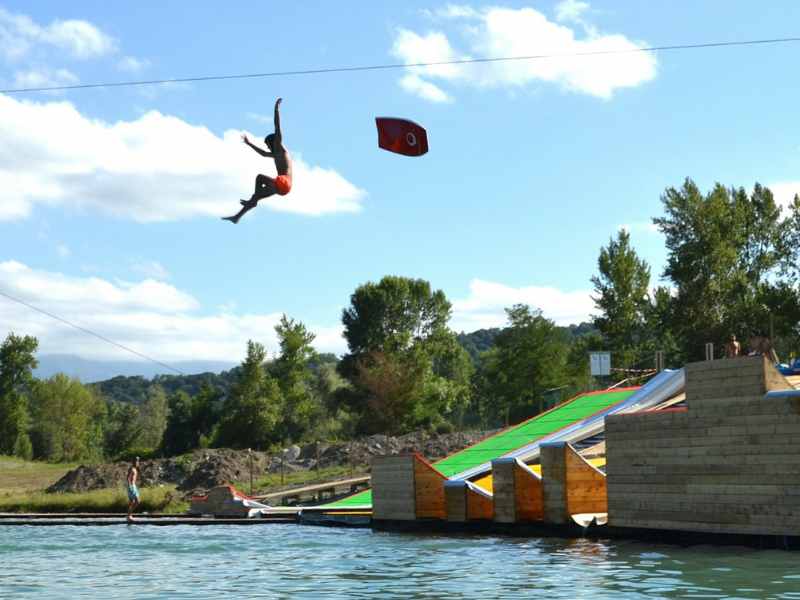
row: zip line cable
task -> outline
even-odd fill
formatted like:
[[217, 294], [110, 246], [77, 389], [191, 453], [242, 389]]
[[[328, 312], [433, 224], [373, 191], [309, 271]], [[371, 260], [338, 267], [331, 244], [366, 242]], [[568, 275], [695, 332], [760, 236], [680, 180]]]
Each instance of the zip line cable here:
[[187, 374], [172, 366], [155, 359], [114, 341], [102, 335], [73, 323], [69, 321], [24, 301], [14, 297], [0, 290], [0, 295], [14, 302], [18, 303], [87, 334], [91, 335], [132, 354], [170, 370], [181, 375], [187, 375]]
[[800, 37], [779, 38], [669, 45], [619, 50], [607, 50], [519, 56], [473, 58], [444, 61], [352, 66], [242, 74], [234, 74], [188, 77], [180, 78], [96, 83], [5, 89], [0, 89], [0, 93], [7, 94], [76, 90], [84, 89], [157, 85], [175, 83], [184, 83], [277, 77], [372, 71], [439, 66], [491, 63], [577, 57], [630, 54], [661, 51], [775, 44], [800, 42]]

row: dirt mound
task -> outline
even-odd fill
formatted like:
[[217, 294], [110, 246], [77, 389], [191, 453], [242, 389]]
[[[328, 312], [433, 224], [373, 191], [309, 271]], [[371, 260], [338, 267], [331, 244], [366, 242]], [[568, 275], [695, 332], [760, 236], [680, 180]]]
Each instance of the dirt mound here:
[[267, 455], [260, 452], [253, 452], [251, 456], [245, 451], [240, 451], [228, 449], [220, 449], [206, 452], [202, 459], [194, 463], [192, 471], [178, 484], [178, 489], [182, 491], [189, 491], [199, 489], [207, 490], [220, 485], [224, 485], [237, 481], [246, 481], [250, 476], [252, 463], [252, 472], [256, 478], [265, 472], [268, 462]]
[[[290, 447], [278, 454], [228, 449], [200, 449], [182, 457], [141, 461], [140, 487], [173, 484], [183, 492], [211, 489], [216, 486], [249, 480], [252, 465], [252, 473], [256, 479], [265, 473], [292, 472], [316, 467], [347, 466], [367, 470], [374, 456], [418, 452], [431, 461], [440, 459], [480, 440], [491, 432], [479, 432], [444, 434], [432, 434], [417, 432], [398, 437], [375, 435], [349, 442], [333, 443], [322, 442]], [[83, 465], [69, 472], [49, 488], [47, 492], [80, 492], [124, 486], [129, 463], [114, 463], [89, 466]]]

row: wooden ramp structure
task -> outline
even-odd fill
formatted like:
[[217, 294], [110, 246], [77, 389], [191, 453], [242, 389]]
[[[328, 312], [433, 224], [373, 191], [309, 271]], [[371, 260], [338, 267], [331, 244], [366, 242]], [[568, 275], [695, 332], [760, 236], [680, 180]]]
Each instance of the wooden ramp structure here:
[[606, 475], [580, 455], [570, 443], [559, 442], [544, 445], [541, 452], [542, 470], [542, 478], [544, 482], [544, 518], [546, 522], [558, 524], [568, 523], [573, 518], [582, 522], [594, 518], [598, 523], [607, 519], [608, 505]]
[[373, 520], [404, 521], [435, 520], [454, 522], [491, 521], [499, 523], [535, 523], [564, 524], [573, 521], [584, 524], [590, 521], [605, 522], [608, 504], [605, 474], [580, 455], [571, 444], [565, 442], [543, 445], [541, 457], [542, 477], [532, 468], [517, 458], [503, 458], [493, 461], [493, 492], [467, 480], [449, 480], [418, 454], [376, 458], [373, 462]]
[[494, 504], [492, 494], [472, 482], [464, 480], [449, 480], [444, 483], [444, 488], [446, 499], [446, 513], [448, 521], [461, 522], [480, 520], [492, 520], [494, 512]]
[[697, 362], [687, 365], [687, 409], [614, 416], [609, 418], [606, 425], [609, 524], [616, 528], [736, 534], [792, 536], [800, 534], [800, 393], [763, 356]]
[[418, 453], [393, 456], [379, 457], [373, 459], [372, 472], [372, 514], [374, 520], [395, 520], [410, 521], [424, 519], [446, 519], [446, 505], [444, 488], [445, 476], [438, 471]]
[[531, 522], [544, 521], [544, 490], [541, 476], [518, 458], [501, 458], [492, 461], [493, 484], [494, 494], [494, 520], [503, 523]]

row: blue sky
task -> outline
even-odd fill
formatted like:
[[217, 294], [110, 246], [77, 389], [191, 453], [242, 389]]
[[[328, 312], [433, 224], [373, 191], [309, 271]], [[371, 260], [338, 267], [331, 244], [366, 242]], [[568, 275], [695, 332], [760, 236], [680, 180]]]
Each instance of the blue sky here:
[[[800, 143], [796, 116], [798, 43], [416, 70], [402, 70], [0, 96], [0, 190], [0, 289], [162, 360], [205, 359], [240, 361], [247, 338], [258, 339], [275, 351], [273, 324], [284, 311], [317, 331], [320, 350], [344, 351], [339, 318], [355, 286], [390, 273], [425, 278], [454, 302], [453, 328], [467, 330], [503, 324], [503, 306], [526, 301], [562, 324], [586, 319], [592, 310], [590, 291], [599, 248], [623, 225], [631, 229], [634, 246], [652, 265], [655, 285], [664, 260], [663, 240], [648, 224], [660, 211], [660, 192], [690, 176], [702, 186], [768, 184], [785, 200], [797, 189]], [[43, 2], [0, 2], [0, 82], [5, 89], [46, 84], [169, 78], [503, 55], [556, 53], [793, 36], [800, 12], [796, 2], [524, 2], [453, 4], [428, 2], [319, 2], [195, 3]], [[238, 141], [243, 130], [260, 139], [269, 132], [272, 103], [282, 95], [285, 143], [296, 159], [295, 188], [291, 195], [249, 213], [237, 227], [218, 220], [250, 193], [254, 174], [274, 169]], [[117, 351], [21, 307], [0, 300], [0, 330], [38, 335], [43, 353], [66, 352], [93, 358], [124, 358]], [[429, 130], [430, 154], [414, 160], [377, 150], [374, 116], [413, 118]]]

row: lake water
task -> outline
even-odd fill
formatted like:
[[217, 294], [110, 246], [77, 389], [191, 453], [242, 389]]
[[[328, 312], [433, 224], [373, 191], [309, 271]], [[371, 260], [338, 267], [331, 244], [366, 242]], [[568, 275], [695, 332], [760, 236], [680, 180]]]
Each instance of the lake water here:
[[629, 542], [456, 536], [427, 536], [288, 525], [235, 526], [109, 527], [16, 527], [0, 525], [0, 598], [212, 598], [219, 600], [225, 594], [238, 594], [242, 598], [506, 598], [520, 597], [613, 599], [658, 598], [800, 598], [800, 553], [731, 547], [694, 546], [690, 548]]

